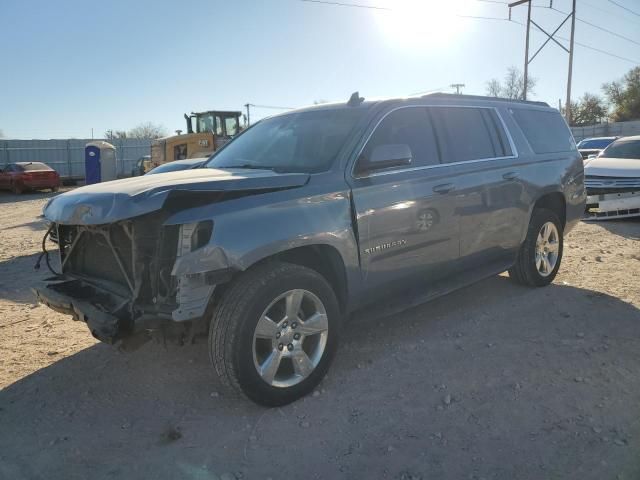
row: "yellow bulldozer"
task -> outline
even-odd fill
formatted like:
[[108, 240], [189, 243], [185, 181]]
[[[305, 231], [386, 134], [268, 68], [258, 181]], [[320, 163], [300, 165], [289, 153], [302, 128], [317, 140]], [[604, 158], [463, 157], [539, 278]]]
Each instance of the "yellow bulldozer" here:
[[243, 112], [237, 111], [207, 111], [198, 113], [194, 112], [184, 115], [187, 127], [187, 133], [182, 134], [180, 130], [176, 131], [176, 135], [161, 138], [153, 141], [151, 147], [151, 155], [149, 160], [140, 162], [140, 174], [144, 174], [153, 168], [165, 163], [178, 160], [205, 157], [209, 156], [227, 142], [241, 130], [240, 121]]

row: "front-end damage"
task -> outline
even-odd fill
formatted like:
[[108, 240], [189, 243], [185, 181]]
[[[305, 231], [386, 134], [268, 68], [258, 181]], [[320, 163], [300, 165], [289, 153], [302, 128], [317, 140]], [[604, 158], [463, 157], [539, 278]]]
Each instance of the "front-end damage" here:
[[587, 191], [586, 220], [603, 220], [636, 217], [640, 216], [640, 178], [626, 177], [619, 178], [602, 176], [587, 176], [585, 183]]
[[38, 300], [56, 310], [72, 315], [75, 319], [86, 322], [92, 334], [101, 341], [114, 343], [142, 332], [159, 329], [171, 322], [181, 322], [183, 334], [193, 327], [192, 322], [202, 317], [215, 286], [212, 280], [220, 281], [210, 275], [186, 273], [178, 276], [173, 274], [178, 259], [203, 247], [211, 238], [213, 223], [210, 219], [193, 225], [162, 225], [164, 215], [160, 213], [106, 225], [53, 225], [58, 239], [61, 273], [36, 290]]
[[[111, 188], [106, 184], [81, 188], [54, 198], [44, 209], [44, 215], [51, 223], [50, 235], [58, 242], [60, 271], [52, 271], [56, 275], [34, 289], [39, 302], [86, 323], [94, 337], [107, 343], [136, 344], [156, 332], [182, 341], [206, 330], [205, 315], [216, 287], [228, 281], [237, 269], [231, 268], [223, 248], [212, 241], [215, 227], [215, 205], [250, 196], [303, 186], [308, 179], [308, 175], [276, 175], [269, 172], [259, 172], [241, 175], [212, 171], [193, 173], [196, 181], [189, 183], [189, 178], [181, 172], [174, 176], [156, 180], [111, 182]], [[192, 222], [179, 224], [167, 221], [178, 212], [206, 206], [206, 213]], [[172, 185], [169, 180], [179, 179], [179, 185]]]

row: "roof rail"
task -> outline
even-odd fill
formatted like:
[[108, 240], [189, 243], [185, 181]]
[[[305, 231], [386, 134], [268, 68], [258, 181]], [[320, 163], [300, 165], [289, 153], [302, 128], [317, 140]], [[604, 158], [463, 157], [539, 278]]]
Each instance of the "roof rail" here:
[[455, 94], [447, 93], [437, 92], [424, 95], [420, 98], [458, 98], [474, 100], [499, 101], [504, 102], [514, 103], [518, 103], [541, 106], [549, 107], [548, 103], [539, 101], [533, 101], [519, 100], [497, 97], [492, 97], [476, 95]]

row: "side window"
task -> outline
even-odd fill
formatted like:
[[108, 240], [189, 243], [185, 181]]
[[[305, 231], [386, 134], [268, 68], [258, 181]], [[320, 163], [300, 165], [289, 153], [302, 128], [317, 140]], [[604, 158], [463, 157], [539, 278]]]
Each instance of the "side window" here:
[[216, 115], [215, 118], [215, 134], [218, 136], [224, 136], [223, 125], [222, 117], [220, 115]]
[[479, 108], [467, 107], [430, 107], [430, 112], [433, 118], [439, 140], [446, 146], [446, 157], [442, 159], [442, 163], [460, 162], [505, 156], [503, 146], [501, 148], [500, 137], [493, 126], [490, 114]]
[[433, 127], [424, 107], [406, 107], [393, 111], [382, 120], [367, 143], [360, 158], [359, 163], [366, 162], [375, 148], [382, 145], [407, 144], [411, 150], [412, 154], [411, 168], [439, 164], [439, 151]]
[[564, 120], [557, 111], [527, 109], [521, 108], [512, 108], [510, 112], [518, 125], [523, 132], [526, 138], [534, 152], [539, 154], [564, 152], [571, 151], [576, 149], [572, 135]]
[[225, 132], [227, 136], [233, 136], [237, 134], [238, 126], [238, 122], [236, 121], [236, 117], [225, 117]]
[[490, 132], [491, 138], [498, 156], [512, 156], [513, 152], [503, 125], [495, 110], [486, 108], [481, 110], [486, 125]]

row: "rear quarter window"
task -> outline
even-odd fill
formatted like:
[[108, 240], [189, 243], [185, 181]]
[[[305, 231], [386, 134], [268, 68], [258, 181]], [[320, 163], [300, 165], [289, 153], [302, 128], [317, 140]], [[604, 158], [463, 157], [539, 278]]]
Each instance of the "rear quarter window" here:
[[577, 150], [571, 133], [564, 120], [558, 112], [550, 111], [527, 109], [510, 109], [511, 114], [525, 136], [533, 151], [539, 154], [565, 152]]

